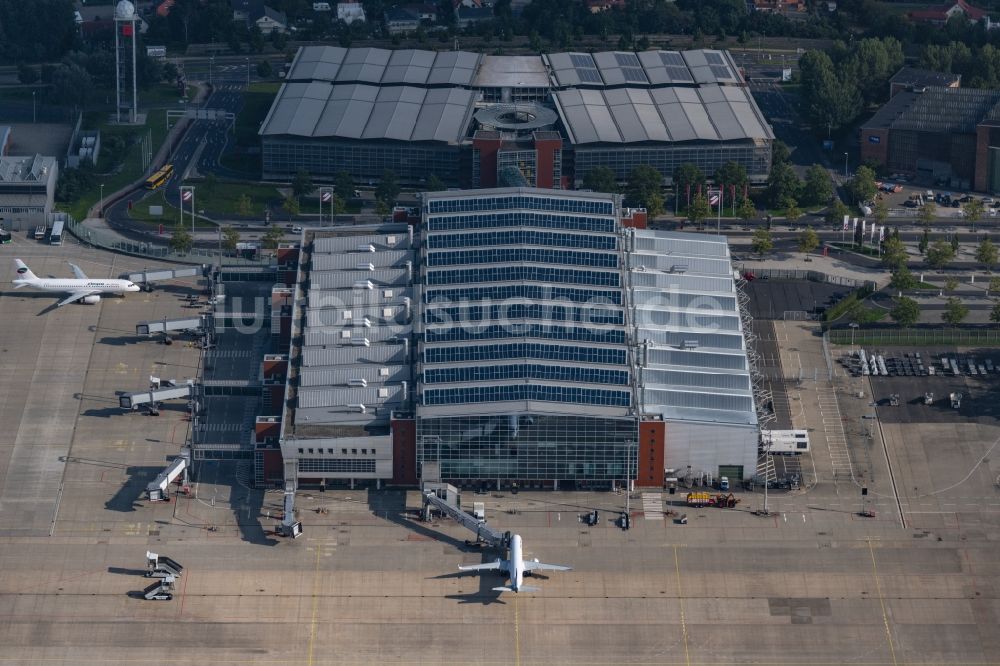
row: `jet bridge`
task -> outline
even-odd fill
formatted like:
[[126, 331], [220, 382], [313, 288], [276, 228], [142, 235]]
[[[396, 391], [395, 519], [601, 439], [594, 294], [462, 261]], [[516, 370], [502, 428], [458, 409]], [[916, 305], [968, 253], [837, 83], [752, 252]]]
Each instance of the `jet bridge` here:
[[187, 480], [188, 470], [191, 464], [191, 448], [185, 447], [174, 461], [151, 482], [147, 486], [146, 492], [150, 501], [169, 501], [169, 485], [182, 476], [185, 484]]
[[479, 519], [467, 513], [460, 508], [460, 495], [458, 489], [449, 484], [439, 483], [423, 483], [424, 520], [430, 520], [433, 509], [454, 520], [470, 531], [476, 534], [477, 540], [498, 548], [506, 548], [510, 545], [511, 532], [500, 532], [489, 527], [484, 519]]
[[302, 529], [301, 522], [295, 520], [294, 500], [295, 494], [295, 486], [293, 481], [286, 481], [284, 490], [283, 517], [277, 531], [279, 535], [292, 538], [296, 538], [302, 534]]
[[120, 279], [126, 279], [136, 284], [141, 284], [145, 290], [151, 291], [152, 287], [151, 283], [185, 277], [205, 276], [207, 270], [206, 266], [201, 267], [194, 267], [151, 269], [145, 269], [140, 272], [124, 273], [120, 275]]
[[188, 379], [184, 384], [177, 386], [175, 382], [168, 381], [164, 382], [154, 382], [154, 387], [146, 391], [119, 395], [120, 408], [134, 411], [144, 404], [154, 405], [162, 401], [193, 397], [194, 393], [194, 380]]

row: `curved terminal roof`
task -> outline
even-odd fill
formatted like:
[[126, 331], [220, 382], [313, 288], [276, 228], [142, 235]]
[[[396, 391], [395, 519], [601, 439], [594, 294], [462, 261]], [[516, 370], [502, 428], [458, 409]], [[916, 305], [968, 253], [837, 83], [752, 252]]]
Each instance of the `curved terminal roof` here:
[[482, 55], [466, 52], [439, 52], [419, 50], [390, 50], [374, 48], [348, 48], [328, 46], [307, 46], [300, 49], [286, 77], [289, 81], [318, 81], [352, 83], [428, 85], [471, 85]]
[[629, 143], [651, 141], [717, 141], [751, 139], [773, 139], [773, 133], [745, 88], [712, 84], [694, 88], [673, 87], [665, 88], [571, 89], [553, 92], [557, 109], [572, 143]]
[[578, 86], [599, 88], [622, 85], [638, 86], [661, 85], [740, 84], [742, 80], [738, 68], [727, 52], [718, 50], [690, 50], [686, 51], [602, 52], [593, 54], [572, 52], [550, 54], [542, 56], [551, 69], [557, 86], [562, 87]]
[[326, 82], [315, 81], [308, 83], [285, 83], [260, 130], [261, 135], [292, 135], [306, 137], [335, 137], [355, 139], [391, 139], [403, 141], [431, 141], [458, 144], [465, 135], [472, 115], [475, 93], [459, 88], [380, 87], [356, 84], [332, 85]]

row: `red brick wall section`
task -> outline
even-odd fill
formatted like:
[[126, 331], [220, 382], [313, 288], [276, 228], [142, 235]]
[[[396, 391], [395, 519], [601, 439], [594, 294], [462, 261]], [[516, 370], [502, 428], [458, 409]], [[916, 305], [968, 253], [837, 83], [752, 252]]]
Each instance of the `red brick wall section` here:
[[655, 487], [662, 488], [664, 484], [664, 466], [665, 423], [661, 421], [651, 421], [641, 421], [639, 429], [638, 454], [638, 463], [636, 485], [640, 487]]
[[263, 463], [262, 465], [265, 482], [281, 482], [283, 479], [283, 458], [280, 449], [268, 449], [263, 451]]
[[268, 438], [272, 438], [276, 440], [280, 435], [281, 422], [278, 418], [273, 422], [257, 422], [255, 425], [256, 442], [262, 442]]
[[473, 145], [480, 151], [480, 187], [487, 188], [497, 186], [497, 154], [503, 142], [498, 139], [473, 139]]
[[554, 174], [554, 156], [556, 151], [561, 150], [562, 142], [560, 139], [536, 139], [535, 143], [537, 172], [536, 175], [536, 186], [539, 188], [551, 188], [555, 185]]
[[645, 210], [631, 209], [626, 209], [629, 211], [622, 217], [622, 226], [640, 229], [647, 229], [647, 214]]
[[391, 428], [393, 448], [393, 475], [391, 483], [394, 485], [415, 486], [417, 482], [416, 447], [416, 434], [415, 419], [392, 419]]
[[[276, 252], [276, 258], [278, 266], [285, 266], [296, 267], [298, 262], [299, 254], [299, 247], [279, 247]], [[290, 282], [286, 284], [293, 284], [295, 280], [294, 276]]]
[[888, 158], [888, 153], [889, 133], [887, 129], [868, 129], [862, 128], [860, 139], [860, 153], [862, 162], [871, 160], [883, 165], [887, 164]]
[[269, 398], [269, 402], [271, 410], [277, 412], [282, 412], [285, 389], [285, 384], [279, 384], [277, 385], [272, 385], [267, 387]]
[[275, 379], [284, 380], [287, 374], [288, 362], [286, 359], [279, 360], [269, 359], [265, 359], [262, 364], [263, 376], [264, 380], [271, 379]]
[[988, 186], [988, 168], [989, 146], [990, 128], [985, 126], [977, 126], [976, 131], [976, 146], [974, 180], [974, 190], [979, 191], [986, 191]]

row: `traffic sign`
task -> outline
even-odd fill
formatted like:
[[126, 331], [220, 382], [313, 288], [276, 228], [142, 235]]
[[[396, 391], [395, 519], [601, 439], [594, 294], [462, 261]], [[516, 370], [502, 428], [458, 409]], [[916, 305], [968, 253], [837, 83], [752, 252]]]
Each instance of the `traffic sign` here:
[[713, 207], [719, 203], [719, 198], [720, 198], [718, 194], [712, 194], [710, 198], [710, 203]]
[[330, 201], [332, 196], [330, 191], [324, 191], [321, 195], [321, 201], [325, 203]]
[[193, 197], [193, 191], [189, 190], [184, 190], [181, 194], [182, 201], [186, 202], [190, 201]]

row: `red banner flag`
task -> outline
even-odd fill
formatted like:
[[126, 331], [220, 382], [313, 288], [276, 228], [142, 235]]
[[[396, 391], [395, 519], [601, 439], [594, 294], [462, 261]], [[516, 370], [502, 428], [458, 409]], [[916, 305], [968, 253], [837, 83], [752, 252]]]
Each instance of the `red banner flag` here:
[[131, 37], [133, 34], [133, 27], [131, 23], [127, 23], [122, 26], [122, 34], [127, 37]]

